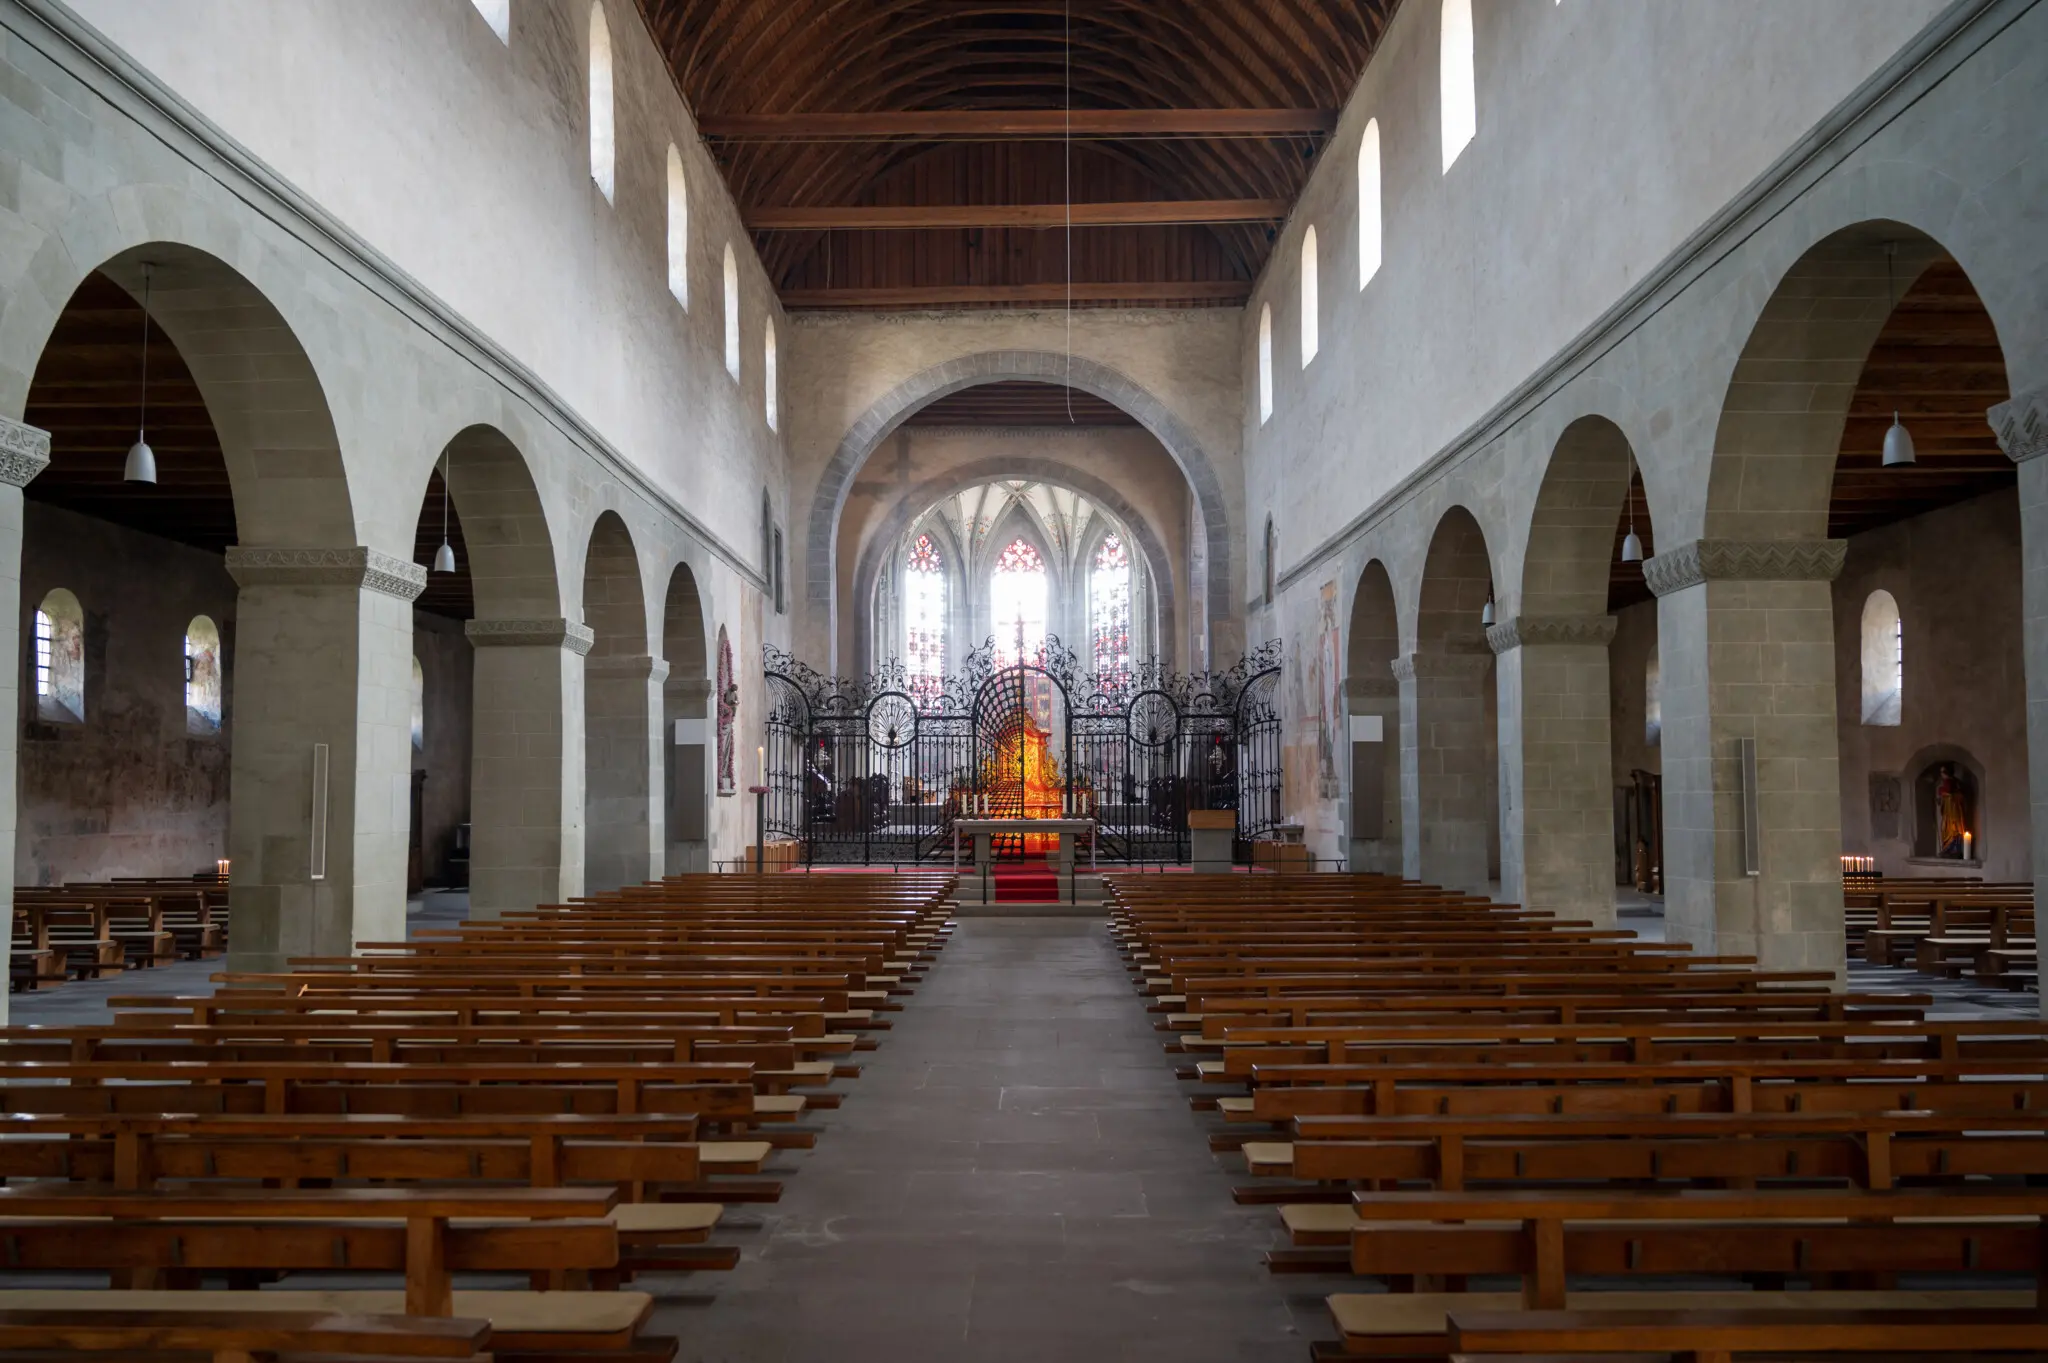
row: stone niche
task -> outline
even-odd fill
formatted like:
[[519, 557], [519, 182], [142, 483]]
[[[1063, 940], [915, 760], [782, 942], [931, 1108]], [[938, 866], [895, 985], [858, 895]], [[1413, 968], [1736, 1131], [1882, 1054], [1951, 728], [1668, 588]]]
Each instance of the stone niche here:
[[[1912, 861], [1926, 864], [1981, 865], [1985, 855], [1984, 802], [1984, 774], [1982, 766], [1966, 749], [1946, 744], [1929, 747], [1916, 753], [1905, 769], [1905, 789], [1910, 792]], [[1964, 827], [1969, 835], [1969, 852], [1966, 860], [1957, 849], [1939, 845], [1939, 792], [1944, 776], [1952, 780], [1961, 795]]]

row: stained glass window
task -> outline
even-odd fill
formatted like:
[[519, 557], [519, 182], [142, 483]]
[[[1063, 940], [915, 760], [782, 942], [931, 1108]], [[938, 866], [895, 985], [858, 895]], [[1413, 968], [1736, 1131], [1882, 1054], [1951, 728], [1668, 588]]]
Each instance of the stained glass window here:
[[1118, 534], [1106, 535], [1095, 555], [1090, 580], [1090, 615], [1095, 675], [1104, 682], [1128, 672], [1131, 664], [1131, 569], [1127, 551]]
[[991, 578], [992, 618], [996, 665], [1005, 666], [1036, 658], [1043, 646], [1048, 624], [1048, 579], [1044, 562], [1037, 549], [1020, 537], [1009, 544], [999, 556]]
[[920, 705], [935, 703], [944, 681], [947, 601], [946, 583], [941, 555], [928, 534], [921, 534], [912, 546], [906, 560], [905, 585], [905, 610], [906, 628], [905, 661], [910, 690]]

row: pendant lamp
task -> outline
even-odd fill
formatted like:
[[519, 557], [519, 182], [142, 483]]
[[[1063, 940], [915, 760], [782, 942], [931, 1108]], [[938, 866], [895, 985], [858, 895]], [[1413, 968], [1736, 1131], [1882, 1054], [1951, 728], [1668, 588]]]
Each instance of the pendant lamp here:
[[1491, 594], [1482, 609], [1480, 620], [1481, 625], [1489, 627], [1495, 623], [1495, 608], [1493, 599]]
[[[1899, 419], [1899, 414], [1895, 409], [1894, 422], [1885, 434], [1882, 450], [1882, 466], [1887, 468], [1909, 466], [1916, 464], [1916, 449], [1911, 435]], [[1888, 302], [1895, 307], [1897, 301], [1892, 297], [1893, 283], [1893, 263], [1897, 248], [1897, 242], [1886, 242]]]
[[447, 458], [444, 452], [443, 471], [443, 540], [434, 557], [432, 571], [438, 573], [454, 573], [457, 567], [455, 556], [449, 541], [449, 471]]
[[155, 456], [146, 439], [147, 383], [147, 366], [149, 331], [150, 266], [145, 263], [142, 268], [145, 290], [143, 304], [142, 377], [138, 424], [138, 438], [126, 453], [123, 477], [125, 482], [152, 485], [158, 482]]
[[1633, 494], [1634, 474], [1631, 451], [1631, 477], [1630, 486], [1626, 495], [1629, 520], [1628, 530], [1622, 542], [1620, 553], [1620, 561], [1626, 563], [1640, 563], [1643, 558], [1643, 544], [1633, 524]]

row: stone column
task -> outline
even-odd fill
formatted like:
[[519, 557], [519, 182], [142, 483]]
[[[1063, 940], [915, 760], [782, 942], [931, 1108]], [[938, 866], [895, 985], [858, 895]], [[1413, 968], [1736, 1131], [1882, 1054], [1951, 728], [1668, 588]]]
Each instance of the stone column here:
[[402, 940], [406, 932], [406, 862], [410, 820], [412, 603], [425, 585], [425, 568], [365, 547], [313, 548], [230, 546], [225, 565], [238, 584], [229, 830], [231, 868], [229, 969], [274, 970], [296, 955], [348, 955], [359, 942]]
[[1400, 686], [1403, 872], [1410, 879], [1483, 895], [1489, 892], [1488, 825], [1495, 813], [1487, 799], [1485, 680], [1490, 660], [1486, 653], [1420, 652], [1397, 657], [1391, 666]]
[[[1646, 581], [1659, 600], [1666, 905], [1666, 932], [1706, 953], [1756, 955], [1767, 968], [1845, 971], [1833, 612], [1830, 583], [1843, 566], [1844, 540], [1742, 542], [1708, 539], [1679, 544], [1645, 562]], [[1740, 739], [1757, 740], [1757, 874], [1746, 873]]]
[[[15, 844], [18, 814], [18, 746], [21, 723], [20, 680], [24, 671], [20, 646], [21, 610], [21, 562], [25, 485], [47, 467], [50, 459], [50, 433], [10, 418], [0, 417], [0, 646], [13, 665], [0, 670], [0, 703], [7, 719], [0, 737], [0, 848], [0, 890], [6, 891], [8, 920], [12, 918], [12, 888], [15, 883]], [[0, 989], [0, 1026], [8, 1017], [7, 993]]]
[[1518, 616], [1488, 628], [1486, 637], [1497, 658], [1498, 730], [1502, 826], [1501, 879], [1503, 896], [1528, 906], [1611, 928], [1615, 918], [1613, 859], [1613, 780], [1611, 771], [1608, 646], [1617, 623], [1610, 615]]
[[665, 848], [664, 811], [658, 798], [664, 766], [657, 741], [662, 725], [662, 685], [670, 666], [665, 660], [643, 655], [590, 657], [585, 660], [587, 777], [585, 811], [587, 854], [584, 893], [595, 894], [642, 883], [662, 874]]
[[1394, 676], [1382, 668], [1381, 675], [1346, 679], [1347, 720], [1360, 717], [1379, 720], [1381, 737], [1377, 745], [1353, 741], [1348, 731], [1340, 749], [1347, 754], [1350, 796], [1350, 844], [1348, 870], [1398, 875], [1403, 871], [1401, 751], [1402, 733], [1400, 687]]
[[[2048, 458], [2048, 389], [2040, 386], [1991, 408], [1987, 415], [2004, 451], [2017, 465], [2022, 534], [2024, 636], [2023, 649], [2027, 703], [2028, 768], [2031, 823], [2030, 849], [2037, 904], [2048, 903], [2042, 896], [2048, 891]], [[2041, 995], [2042, 1013], [2048, 1017], [2048, 992]]]
[[475, 653], [473, 724], [471, 905], [474, 916], [493, 919], [509, 908], [561, 902], [583, 893], [584, 825], [583, 659], [595, 641], [591, 630], [578, 622], [559, 618], [471, 620], [465, 628]]
[[[709, 872], [709, 817], [712, 797], [713, 727], [709, 717], [712, 683], [708, 678], [670, 678], [664, 685], [667, 725], [658, 742], [664, 748], [667, 795], [663, 806], [665, 846], [663, 875]], [[670, 726], [683, 720], [692, 724], [694, 736], [679, 744]]]

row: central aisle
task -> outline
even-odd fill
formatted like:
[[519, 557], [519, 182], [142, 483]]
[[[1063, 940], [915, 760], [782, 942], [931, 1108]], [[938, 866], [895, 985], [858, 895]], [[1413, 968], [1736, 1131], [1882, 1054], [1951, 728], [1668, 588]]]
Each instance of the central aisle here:
[[1208, 1153], [1202, 1123], [1187, 1109], [1155, 1032], [1100, 922], [1080, 919], [967, 918], [874, 1054], [840, 1110], [812, 1119], [826, 1130], [815, 1150], [782, 1157], [802, 1164], [775, 1207], [730, 1207], [728, 1217], [760, 1217], [764, 1228], [737, 1237], [747, 1256], [738, 1271], [690, 1278], [687, 1289], [716, 1299], [663, 1304], [656, 1324], [683, 1337], [683, 1359], [707, 1363], [1028, 1359], [1036, 1363], [1155, 1359], [1177, 1363], [1301, 1363], [1309, 1339], [1329, 1336], [1319, 1280], [1270, 1278], [1259, 1258], [1278, 1226], [1274, 1208], [1235, 1208], [1223, 1163]]

